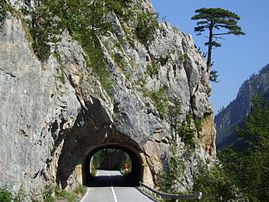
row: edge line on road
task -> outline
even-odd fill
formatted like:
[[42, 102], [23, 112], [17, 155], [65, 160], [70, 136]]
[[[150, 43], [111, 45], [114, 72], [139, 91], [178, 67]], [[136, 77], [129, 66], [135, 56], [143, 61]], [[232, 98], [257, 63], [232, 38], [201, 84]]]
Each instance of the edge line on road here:
[[87, 192], [86, 193], [80, 201], [81, 202], [83, 202], [88, 195], [89, 191], [88, 187], [87, 190]]

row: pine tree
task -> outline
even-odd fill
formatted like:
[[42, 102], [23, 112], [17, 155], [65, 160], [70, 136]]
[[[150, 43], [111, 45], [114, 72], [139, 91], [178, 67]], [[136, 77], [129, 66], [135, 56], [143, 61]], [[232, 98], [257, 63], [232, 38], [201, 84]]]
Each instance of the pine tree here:
[[269, 129], [269, 107], [267, 103], [262, 98], [258, 96], [254, 96], [252, 100], [252, 106], [250, 111], [244, 122], [244, 126], [238, 130], [239, 135], [243, 138], [244, 144], [243, 142], [244, 147], [227, 149], [221, 152], [220, 157], [223, 163], [225, 169], [235, 180], [237, 185], [247, 198], [251, 201], [268, 201], [269, 199]]
[[[217, 41], [224, 35], [231, 35], [229, 34], [238, 35], [245, 35], [245, 34], [237, 24], [238, 20], [240, 20], [240, 17], [236, 14], [230, 11], [220, 8], [201, 8], [199, 9], [194, 12], [198, 13], [191, 18], [193, 20], [198, 20], [197, 25], [194, 29], [195, 32], [197, 32], [197, 35], [201, 35], [201, 33], [207, 30], [209, 30], [208, 41], [204, 44], [209, 47], [208, 48], [207, 57], [207, 70], [209, 75], [213, 75], [209, 78], [214, 81], [217, 81], [217, 76], [216, 71], [211, 71], [212, 61], [212, 48], [215, 47], [220, 47], [221, 43]], [[215, 32], [216, 29], [219, 32]]]

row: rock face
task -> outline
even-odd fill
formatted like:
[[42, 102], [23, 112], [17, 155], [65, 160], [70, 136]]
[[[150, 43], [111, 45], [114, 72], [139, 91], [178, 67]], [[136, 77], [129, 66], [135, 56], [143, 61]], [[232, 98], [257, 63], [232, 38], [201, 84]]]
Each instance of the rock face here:
[[1, 153], [0, 165], [1, 169], [0, 173], [1, 183], [12, 184], [18, 188], [23, 184], [28, 185], [32, 183], [36, 184], [35, 186], [43, 186], [41, 180], [34, 180], [45, 173], [47, 163], [53, 156], [57, 154], [58, 143], [63, 144], [59, 140], [65, 138], [61, 136], [60, 131], [73, 125], [81, 107], [75, 94], [75, 90], [68, 81], [64, 85], [56, 79], [59, 66], [55, 58], [51, 58], [47, 64], [41, 64], [31, 50], [25, 36], [21, 22], [17, 19], [11, 16], [5, 22], [0, 34], [0, 79], [1, 85], [0, 89], [1, 103], [1, 113], [0, 117], [1, 123], [0, 131], [1, 145], [0, 149]]
[[234, 144], [239, 137], [235, 134], [235, 129], [242, 124], [244, 118], [248, 113], [250, 109], [251, 105], [251, 98], [255, 93], [259, 94], [269, 101], [269, 65], [264, 66], [258, 74], [252, 76], [242, 84], [237, 95], [236, 99], [232, 101], [229, 105], [216, 115], [215, 120], [216, 124], [217, 136], [216, 143], [218, 148], [222, 148], [226, 146]]
[[[167, 23], [160, 23], [154, 31], [154, 38], [146, 46], [127, 31], [134, 29], [132, 23], [123, 22], [117, 15], [110, 13], [109, 20], [114, 30], [98, 38], [112, 85], [108, 89], [101, 85], [100, 78], [87, 63], [87, 55], [81, 46], [67, 31], [63, 31], [59, 40], [51, 45], [51, 55], [46, 61], [41, 61], [34, 52], [29, 37], [29, 30], [25, 24], [24, 17], [20, 14], [20, 9], [34, 6], [35, 1], [30, 1], [26, 4], [21, 0], [8, 2], [13, 12], [9, 11], [0, 29], [0, 105], [1, 109], [0, 120], [0, 185], [10, 185], [16, 190], [23, 186], [24, 190], [40, 197], [42, 191], [47, 184], [57, 184], [65, 188], [74, 189], [81, 180], [81, 165], [87, 166], [87, 155], [94, 151], [108, 147], [115, 147], [123, 150], [133, 157], [143, 172], [141, 180], [151, 185], [158, 184], [158, 174], [171, 155], [169, 147], [173, 144], [179, 145], [182, 152], [185, 147], [180, 135], [172, 132], [168, 109], [175, 106], [175, 99], [180, 102], [180, 114], [175, 118], [183, 123], [187, 116], [193, 116], [192, 124], [195, 129], [194, 138], [197, 143], [196, 148], [185, 163], [186, 170], [178, 189], [184, 191], [191, 190], [193, 166], [196, 161], [194, 157], [208, 158], [215, 155], [215, 133], [212, 115], [212, 109], [208, 99], [208, 94], [210, 90], [205, 62], [196, 49], [190, 36], [179, 31]], [[154, 12], [149, 2], [137, 0], [132, 3], [140, 5], [139, 10]], [[200, 130], [196, 126], [196, 121], [200, 121]]]

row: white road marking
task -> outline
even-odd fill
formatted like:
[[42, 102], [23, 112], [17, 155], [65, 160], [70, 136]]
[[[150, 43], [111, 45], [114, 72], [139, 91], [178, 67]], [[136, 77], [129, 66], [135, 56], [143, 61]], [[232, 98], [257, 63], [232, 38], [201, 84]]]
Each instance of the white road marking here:
[[88, 196], [89, 190], [88, 188], [86, 193], [80, 201], [81, 202], [83, 202], [86, 198]]
[[114, 189], [112, 185], [110, 173], [108, 172], [107, 172], [109, 177], [111, 188], [113, 194], [114, 200], [116, 202], [118, 202], [117, 199], [116, 195], [114, 191]]

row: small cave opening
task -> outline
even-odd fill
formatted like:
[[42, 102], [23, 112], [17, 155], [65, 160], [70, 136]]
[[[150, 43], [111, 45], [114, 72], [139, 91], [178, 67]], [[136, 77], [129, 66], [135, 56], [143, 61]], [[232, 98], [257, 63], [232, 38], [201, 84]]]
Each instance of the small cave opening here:
[[142, 181], [143, 177], [143, 161], [141, 157], [139, 152], [132, 148], [125, 145], [115, 144], [106, 144], [93, 148], [86, 156], [82, 164], [82, 181], [83, 185], [91, 187], [104, 186], [135, 186], [139, 185], [139, 181]]

